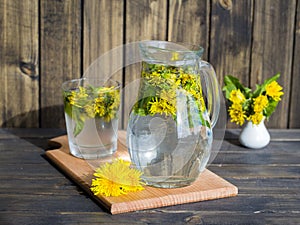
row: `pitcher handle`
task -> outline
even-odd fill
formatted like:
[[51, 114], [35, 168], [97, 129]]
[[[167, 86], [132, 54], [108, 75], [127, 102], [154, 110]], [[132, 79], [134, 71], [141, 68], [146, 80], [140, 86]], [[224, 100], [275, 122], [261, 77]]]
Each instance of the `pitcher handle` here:
[[212, 128], [215, 126], [219, 116], [220, 106], [220, 89], [216, 75], [214, 68], [208, 62], [201, 60], [200, 61], [200, 69], [203, 73], [206, 87], [207, 107], [208, 113], [210, 116], [211, 124]]

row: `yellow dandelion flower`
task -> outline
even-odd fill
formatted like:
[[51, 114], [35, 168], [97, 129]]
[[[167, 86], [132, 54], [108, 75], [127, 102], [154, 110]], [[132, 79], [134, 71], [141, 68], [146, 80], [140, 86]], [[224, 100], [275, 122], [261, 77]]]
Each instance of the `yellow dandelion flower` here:
[[95, 109], [94, 105], [85, 105], [84, 108], [85, 112], [87, 113], [88, 117], [93, 118], [95, 117]]
[[151, 114], [153, 114], [153, 115], [157, 113], [162, 114], [164, 113], [164, 108], [160, 101], [159, 101], [156, 97], [154, 102], [150, 102], [151, 105], [150, 110]]
[[195, 89], [191, 89], [187, 92], [190, 94], [196, 99], [197, 99], [201, 96], [199, 96], [197, 91]]
[[177, 79], [175, 82], [175, 86], [178, 87], [181, 85], [181, 79]]
[[98, 92], [99, 94], [100, 97], [102, 95], [100, 94], [106, 93], [111, 91], [116, 87], [113, 86], [109, 86], [111, 87], [103, 87], [99, 88]]
[[248, 120], [251, 121], [253, 122], [251, 123], [258, 125], [260, 123], [263, 118], [263, 114], [261, 113], [256, 113], [254, 114], [249, 116]]
[[[97, 98], [95, 98], [93, 106], [94, 107], [95, 115], [97, 115], [101, 117], [104, 117], [105, 121], [109, 122], [110, 120], [115, 118], [120, 104], [120, 98], [119, 91], [115, 90], [111, 90], [113, 91], [104, 92], [100, 92]], [[101, 90], [108, 90], [111, 88], [104, 88]]]
[[164, 108], [165, 110], [165, 114], [167, 115], [171, 115], [175, 116], [176, 114], [176, 108], [173, 104], [169, 104], [167, 101], [163, 101]]
[[176, 98], [176, 89], [174, 88], [175, 89], [171, 88], [173, 89], [167, 90], [163, 89], [160, 93], [160, 95], [159, 95], [161, 99], [166, 101], [170, 103], [171, 104], [175, 104]]
[[202, 98], [203, 100], [202, 93], [195, 87], [193, 87], [187, 92], [192, 95], [194, 99], [195, 98], [196, 100], [200, 100], [200, 102]]
[[117, 95], [114, 95], [112, 99], [113, 99], [111, 103], [108, 107], [110, 110], [115, 110], [119, 108], [120, 102], [120, 96], [116, 94]]
[[150, 78], [149, 78], [148, 82], [152, 85], [155, 85], [156, 86], [164, 83], [165, 81], [165, 79], [160, 76], [154, 76]]
[[266, 87], [266, 94], [272, 98], [276, 101], [280, 101], [281, 100], [281, 96], [285, 93], [283, 92], [282, 91], [282, 87], [275, 81], [272, 82], [268, 85]]
[[105, 101], [105, 97], [103, 95], [99, 95], [96, 99], [95, 97], [95, 102], [96, 104], [100, 104], [104, 102]]
[[266, 106], [267, 108], [268, 103], [268, 99], [267, 96], [263, 95], [262, 95], [258, 96], [258, 97], [254, 99], [254, 104], [253, 108], [254, 112], [259, 113], [263, 111]]
[[230, 95], [229, 100], [235, 104], [237, 104], [244, 103], [246, 99], [245, 98], [245, 97], [242, 92], [238, 89], [236, 90], [232, 90], [230, 93]]
[[70, 104], [71, 105], [75, 105], [76, 96], [76, 92], [74, 91], [72, 91], [68, 97], [67, 97]]
[[88, 97], [88, 93], [87, 95], [86, 90], [85, 88], [80, 86], [79, 88], [79, 92], [77, 92], [77, 98], [84, 98]]
[[201, 95], [199, 102], [200, 100], [201, 105], [201, 109], [200, 107], [201, 112], [203, 112], [207, 109], [206, 108], [205, 102], [203, 97]]
[[176, 88], [177, 87], [176, 80], [177, 79], [175, 79], [170, 76], [165, 76], [167, 77], [162, 79], [164, 79], [163, 83], [164, 82], [165, 85], [166, 83], [166, 86], [170, 86], [170, 88]]
[[166, 70], [166, 67], [164, 65], [160, 65], [156, 64], [155, 67], [155, 72], [156, 70], [159, 74], [160, 73]]
[[155, 98], [155, 100], [154, 102], [150, 102], [151, 105], [150, 110], [149, 110], [152, 115], [157, 114], [165, 114], [166, 116], [169, 115], [176, 115], [176, 109], [174, 105], [169, 104], [166, 100], [162, 99]]
[[95, 114], [100, 115], [98, 116], [102, 117], [106, 114], [106, 110], [105, 106], [104, 106], [100, 104], [94, 104], [94, 108]]
[[234, 122], [238, 124], [239, 125], [243, 125], [244, 121], [244, 120], [246, 117], [245, 112], [244, 112], [241, 104], [234, 104], [230, 107], [229, 108], [229, 114], [231, 118], [231, 122]]
[[184, 73], [180, 75], [181, 83], [183, 85], [185, 85], [189, 80], [190, 82], [191, 78], [189, 74]]
[[151, 74], [145, 71], [143, 71], [142, 70], [141, 77], [145, 78], [149, 78], [151, 75]]
[[106, 113], [105, 117], [104, 115], [104, 119], [107, 123], [108, 122], [115, 118], [117, 113], [116, 110], [107, 110]]
[[85, 88], [81, 87], [79, 87], [79, 89], [75, 91], [71, 91], [70, 96], [69, 94], [68, 99], [70, 103], [70, 105], [71, 105], [75, 106], [79, 108], [83, 108], [86, 103], [86, 102], [88, 99], [88, 94], [86, 92]]
[[170, 83], [176, 83], [177, 75], [174, 73], [170, 73], [166, 74], [166, 76], [167, 80], [168, 79]]
[[151, 76], [160, 77], [160, 73], [156, 72], [158, 71], [153, 71], [151, 75]]
[[127, 194], [129, 192], [134, 192], [139, 191], [144, 189], [142, 185], [144, 184], [140, 179], [142, 172], [130, 167], [130, 162], [125, 161], [121, 159], [116, 159], [111, 163], [106, 163], [100, 167], [96, 169], [96, 172], [94, 173], [95, 179], [92, 179], [91, 190], [95, 195], [114, 196], [119, 196], [123, 194]]

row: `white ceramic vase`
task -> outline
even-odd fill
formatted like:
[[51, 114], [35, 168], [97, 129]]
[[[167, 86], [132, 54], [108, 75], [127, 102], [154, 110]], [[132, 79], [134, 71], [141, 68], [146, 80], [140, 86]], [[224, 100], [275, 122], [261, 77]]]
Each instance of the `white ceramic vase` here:
[[249, 148], [256, 149], [262, 148], [268, 145], [270, 141], [270, 135], [264, 123], [264, 119], [257, 125], [254, 124], [250, 121], [248, 121], [243, 128], [240, 134], [239, 139], [240, 143], [244, 146]]

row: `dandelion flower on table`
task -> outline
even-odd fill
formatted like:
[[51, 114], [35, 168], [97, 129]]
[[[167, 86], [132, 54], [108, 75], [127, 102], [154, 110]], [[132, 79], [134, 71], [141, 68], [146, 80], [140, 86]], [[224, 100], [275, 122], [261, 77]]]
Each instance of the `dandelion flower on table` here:
[[143, 190], [143, 184], [140, 179], [140, 176], [143, 174], [140, 171], [130, 167], [130, 162], [120, 159], [116, 159], [110, 163], [106, 163], [102, 166], [96, 169], [94, 175], [96, 178], [92, 180], [91, 188], [90, 188], [94, 195], [114, 196], [118, 196], [132, 192]]

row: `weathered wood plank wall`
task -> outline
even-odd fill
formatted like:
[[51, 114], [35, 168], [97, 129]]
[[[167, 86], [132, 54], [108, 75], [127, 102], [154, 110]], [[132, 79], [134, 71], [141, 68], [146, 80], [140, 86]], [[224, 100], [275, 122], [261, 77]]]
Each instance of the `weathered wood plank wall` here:
[[[300, 119], [297, 115], [300, 109], [299, 103], [300, 93], [300, 64], [300, 0], [204, 0], [198, 1], [188, 0], [54, 0], [0, 0], [0, 76], [2, 83], [0, 90], [0, 126], [5, 127], [64, 127], [63, 111], [60, 86], [64, 80], [80, 77], [92, 62], [102, 54], [117, 46], [130, 42], [148, 39], [166, 40], [201, 44], [206, 50], [203, 58], [214, 65], [221, 85], [226, 74], [232, 74], [239, 77], [244, 84], [252, 87], [278, 72], [282, 73], [279, 82], [284, 88], [285, 94], [275, 113], [266, 125], [271, 128], [300, 128]], [[122, 82], [124, 86], [138, 77], [139, 70], [129, 67], [117, 74], [114, 78]], [[132, 93], [128, 92], [124, 95], [125, 103]], [[230, 122], [228, 127], [235, 127]], [[126, 106], [123, 112], [128, 113]]]
[[38, 1], [34, 1], [26, 0], [22, 1], [14, 0], [6, 0], [0, 2], [0, 76], [2, 83], [0, 90], [0, 124], [5, 127], [18, 125], [16, 126], [34, 127], [39, 126], [39, 61], [38, 22], [39, 16], [38, 5]]

